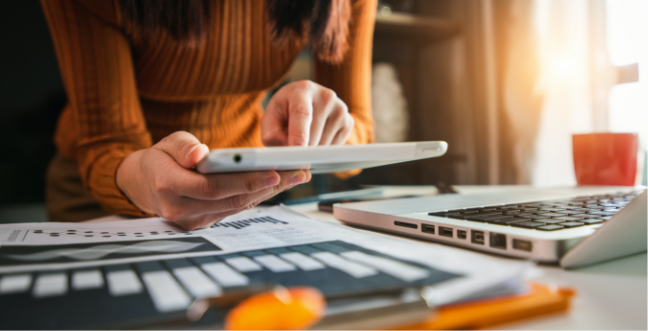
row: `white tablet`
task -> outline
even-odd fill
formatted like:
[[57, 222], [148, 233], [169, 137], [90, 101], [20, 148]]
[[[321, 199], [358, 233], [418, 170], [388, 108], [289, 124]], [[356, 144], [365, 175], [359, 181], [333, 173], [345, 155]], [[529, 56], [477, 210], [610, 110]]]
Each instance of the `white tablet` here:
[[212, 150], [204, 159], [199, 162], [196, 168], [199, 173], [206, 173], [246, 172], [251, 171], [310, 169], [312, 174], [337, 172], [363, 168], [368, 168], [415, 160], [441, 156], [447, 151], [447, 143], [442, 141], [425, 142], [390, 143], [382, 144], [348, 145], [302, 147], [233, 148]]

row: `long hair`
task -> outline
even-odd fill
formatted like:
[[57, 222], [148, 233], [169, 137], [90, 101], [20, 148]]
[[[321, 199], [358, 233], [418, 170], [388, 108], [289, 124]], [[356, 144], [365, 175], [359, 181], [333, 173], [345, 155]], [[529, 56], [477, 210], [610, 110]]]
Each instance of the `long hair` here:
[[[312, 48], [319, 59], [333, 63], [341, 62], [348, 48], [348, 41], [349, 22], [351, 15], [351, 0], [267, 0], [268, 22], [271, 28], [273, 41], [280, 43], [286, 40], [290, 36], [309, 39]], [[210, 0], [119, 0], [120, 8], [125, 27], [138, 37], [144, 40], [152, 37], [158, 33], [160, 29], [165, 29], [173, 39], [189, 44], [200, 42], [204, 37], [211, 21], [210, 12]]]

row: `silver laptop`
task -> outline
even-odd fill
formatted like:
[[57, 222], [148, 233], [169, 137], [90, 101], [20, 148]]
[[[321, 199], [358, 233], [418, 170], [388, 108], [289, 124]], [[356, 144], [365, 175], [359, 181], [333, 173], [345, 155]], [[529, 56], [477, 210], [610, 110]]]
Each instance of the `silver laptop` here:
[[568, 268], [578, 267], [640, 252], [647, 251], [647, 199], [645, 187], [576, 187], [556, 189], [521, 188], [499, 193], [456, 194], [338, 204], [334, 205], [334, 217], [350, 224], [487, 252], [551, 263], [559, 262], [561, 266]]

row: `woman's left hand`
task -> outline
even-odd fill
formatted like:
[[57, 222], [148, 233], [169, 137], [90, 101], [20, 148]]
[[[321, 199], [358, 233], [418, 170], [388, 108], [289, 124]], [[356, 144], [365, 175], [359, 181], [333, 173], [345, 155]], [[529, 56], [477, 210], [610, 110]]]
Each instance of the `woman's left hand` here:
[[267, 146], [301, 146], [334, 145], [344, 144], [349, 137], [354, 126], [354, 119], [349, 113], [347, 105], [332, 90], [308, 80], [289, 83], [278, 90], [269, 102], [261, 122], [262, 142]]

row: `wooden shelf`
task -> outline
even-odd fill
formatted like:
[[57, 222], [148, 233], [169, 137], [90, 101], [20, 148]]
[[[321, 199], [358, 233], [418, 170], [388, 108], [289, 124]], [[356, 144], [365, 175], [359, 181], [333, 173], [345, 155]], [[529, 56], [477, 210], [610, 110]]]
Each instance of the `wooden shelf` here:
[[381, 37], [386, 37], [405, 38], [411, 41], [430, 42], [445, 40], [460, 34], [461, 28], [459, 23], [452, 20], [393, 12], [387, 16], [377, 12], [376, 18], [375, 31], [375, 35]]

